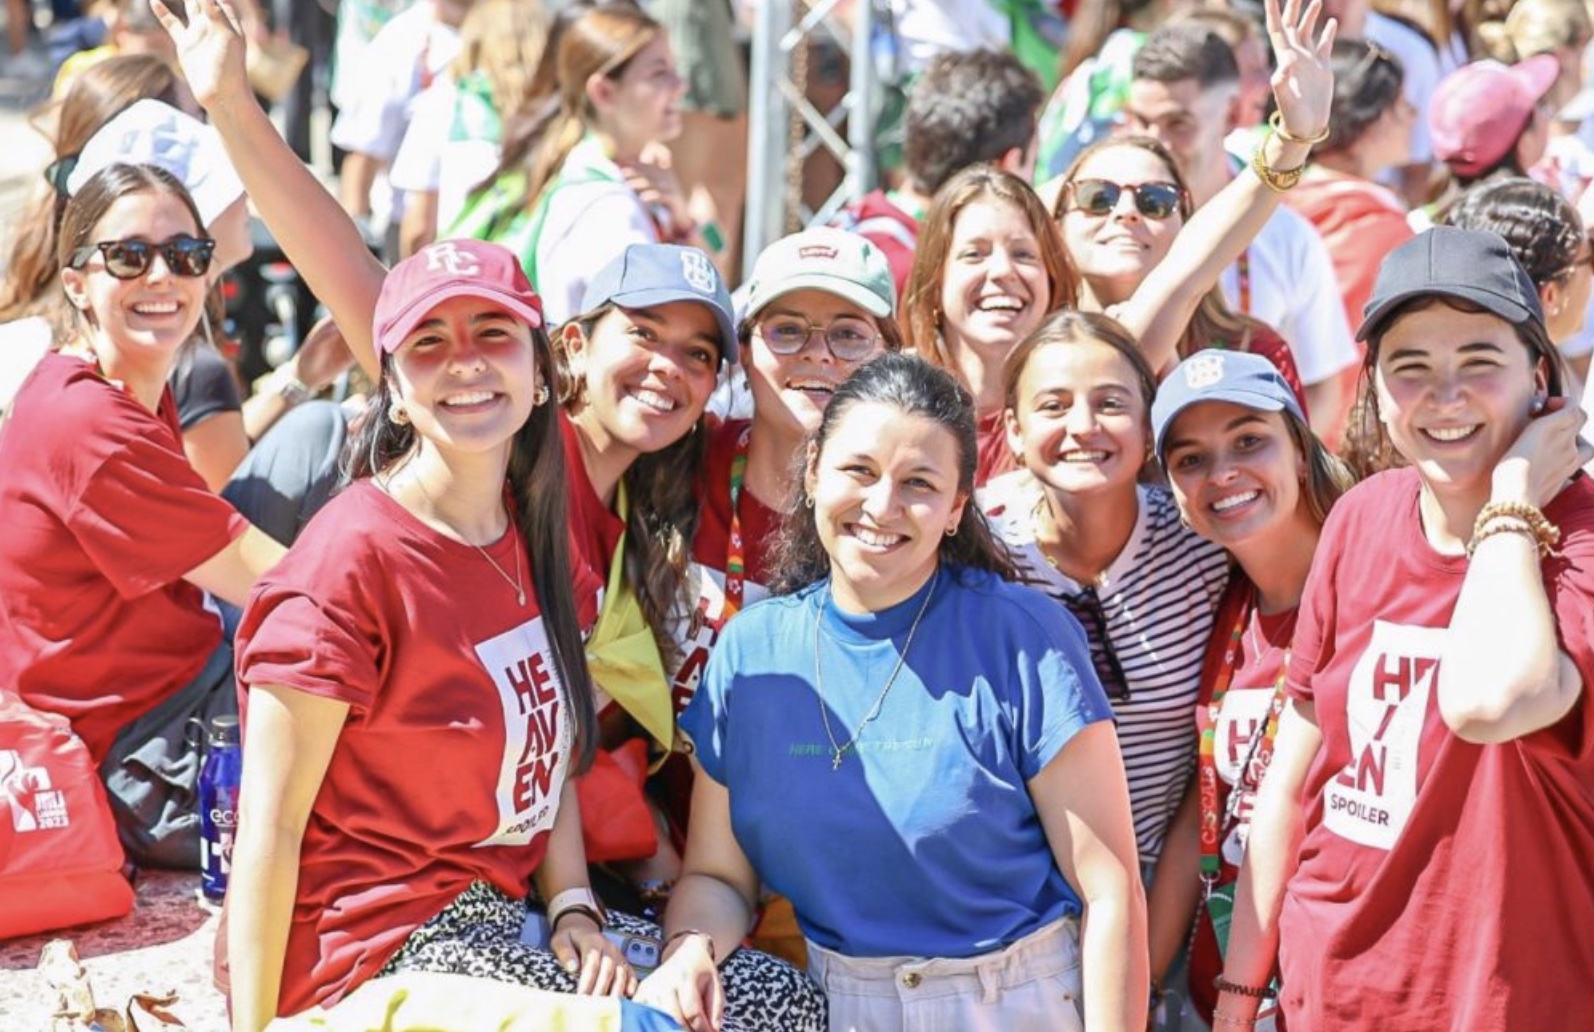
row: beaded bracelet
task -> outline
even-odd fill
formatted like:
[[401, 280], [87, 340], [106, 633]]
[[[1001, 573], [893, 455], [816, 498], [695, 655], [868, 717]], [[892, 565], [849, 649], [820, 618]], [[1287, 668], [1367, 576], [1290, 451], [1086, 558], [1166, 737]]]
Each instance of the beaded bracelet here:
[[1254, 1028], [1257, 1024], [1257, 1018], [1238, 1018], [1214, 1012], [1213, 1018], [1215, 1024], [1239, 1028]]
[[1515, 519], [1528, 526], [1537, 542], [1540, 556], [1548, 556], [1560, 539], [1560, 529], [1549, 521], [1538, 507], [1522, 502], [1495, 502], [1487, 505], [1480, 511], [1474, 523], [1473, 534], [1474, 542], [1481, 540], [1480, 533], [1491, 523], [1502, 518]]
[[1283, 123], [1281, 112], [1275, 109], [1268, 119], [1268, 126], [1285, 142], [1307, 145], [1313, 145], [1326, 141], [1331, 133], [1330, 126], [1326, 125], [1320, 132], [1310, 137], [1298, 137], [1291, 133]]
[[1548, 549], [1528, 523], [1513, 517], [1497, 517], [1489, 522], [1480, 530], [1476, 531], [1467, 546], [1467, 557], [1472, 558], [1478, 546], [1488, 538], [1504, 534], [1520, 534], [1533, 541], [1541, 556], [1547, 553]]
[[1214, 987], [1221, 993], [1228, 993], [1260, 1000], [1266, 998], [1270, 993], [1270, 986], [1264, 985], [1259, 987], [1238, 984], [1229, 981], [1220, 974], [1212, 980]]

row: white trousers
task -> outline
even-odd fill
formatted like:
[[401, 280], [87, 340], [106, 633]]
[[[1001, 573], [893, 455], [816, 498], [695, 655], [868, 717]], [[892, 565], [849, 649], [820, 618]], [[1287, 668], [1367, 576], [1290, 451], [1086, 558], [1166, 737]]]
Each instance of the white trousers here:
[[1043, 928], [997, 952], [964, 959], [911, 957], [851, 958], [808, 942], [809, 972], [829, 998], [829, 1032], [1083, 1032], [1078, 920], [1068, 917]]

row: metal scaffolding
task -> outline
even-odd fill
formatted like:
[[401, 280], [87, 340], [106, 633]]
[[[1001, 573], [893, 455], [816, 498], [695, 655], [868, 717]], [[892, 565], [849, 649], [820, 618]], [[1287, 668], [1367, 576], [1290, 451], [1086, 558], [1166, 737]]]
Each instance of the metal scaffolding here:
[[[767, 244], [802, 227], [824, 221], [877, 184], [873, 131], [881, 100], [873, 42], [888, 17], [885, 0], [760, 0], [752, 38], [747, 199], [743, 248], [743, 275], [750, 275], [753, 262]], [[833, 43], [849, 58], [849, 88], [829, 111], [820, 110], [807, 98], [808, 72], [813, 47]], [[844, 173], [840, 185], [816, 208], [808, 208], [803, 199], [804, 165], [809, 157], [822, 149], [834, 157]]]

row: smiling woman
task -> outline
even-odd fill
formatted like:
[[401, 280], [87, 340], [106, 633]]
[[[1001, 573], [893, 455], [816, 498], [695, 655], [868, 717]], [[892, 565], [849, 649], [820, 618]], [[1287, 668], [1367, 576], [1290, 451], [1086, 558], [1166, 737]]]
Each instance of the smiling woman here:
[[[710, 961], [745, 936], [761, 882], [788, 896], [807, 940], [810, 970], [828, 990], [831, 1029], [1000, 1027], [1013, 1030], [1123, 1027], [1145, 1007], [1144, 925], [1122, 772], [1104, 698], [1091, 670], [1078, 623], [1034, 593], [1006, 582], [1008, 561], [970, 500], [975, 467], [973, 405], [949, 374], [911, 356], [886, 355], [865, 364], [837, 390], [809, 447], [798, 508], [784, 529], [778, 597], [752, 606], [728, 625], [681, 725], [696, 745], [697, 770], [686, 868], [666, 916], [672, 943], [638, 998], [684, 1015], [714, 1014], [719, 991]], [[1000, 995], [976, 988], [1000, 983]]]
[[[1374, 414], [1409, 467], [1378, 473], [1344, 495], [1329, 516], [1303, 590], [1270, 771], [1261, 784], [1235, 903], [1233, 931], [1216, 1013], [1243, 1024], [1255, 1009], [1276, 957], [1283, 977], [1279, 1005], [1292, 1028], [1553, 1028], [1568, 1014], [1594, 1013], [1594, 988], [1567, 975], [1594, 962], [1594, 874], [1585, 861], [1594, 844], [1594, 730], [1586, 690], [1594, 671], [1594, 641], [1586, 631], [1594, 604], [1594, 487], [1577, 472], [1590, 453], [1578, 436], [1584, 417], [1562, 394], [1562, 375], [1534, 285], [1497, 234], [1438, 227], [1395, 249], [1382, 264], [1361, 330], [1376, 391]], [[1540, 870], [1553, 893], [1528, 889], [1508, 871]], [[1477, 979], [1477, 943], [1488, 943], [1489, 978]]]

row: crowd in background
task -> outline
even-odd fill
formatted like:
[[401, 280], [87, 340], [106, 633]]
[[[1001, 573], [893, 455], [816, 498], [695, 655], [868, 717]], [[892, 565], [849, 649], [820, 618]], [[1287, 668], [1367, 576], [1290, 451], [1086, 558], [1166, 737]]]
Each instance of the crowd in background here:
[[[199, 849], [188, 720], [241, 713], [245, 744], [241, 815], [217, 963], [237, 1030], [378, 993], [419, 994], [434, 974], [647, 1004], [691, 1029], [1516, 1029], [1593, 1017], [1594, 715], [1594, 496], [1582, 432], [1594, 328], [1594, 91], [1583, 74], [1594, 27], [1584, 0], [1021, 0], [879, 4], [884, 100], [873, 119], [882, 186], [744, 259], [750, 3], [510, 0], [121, 0], [51, 13], [52, 98], [34, 117], [53, 150], [0, 271], [0, 687], [70, 721], [100, 768], [128, 857], [140, 865], [193, 866]], [[249, 383], [240, 376], [227, 274], [276, 248], [320, 307], [314, 327]], [[804, 87], [821, 104], [846, 82], [844, 50], [813, 42]], [[27, 0], [12, 0], [10, 53], [35, 59]], [[810, 160], [801, 187], [817, 198], [836, 180]]]

